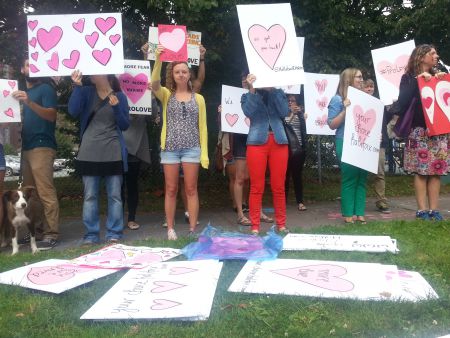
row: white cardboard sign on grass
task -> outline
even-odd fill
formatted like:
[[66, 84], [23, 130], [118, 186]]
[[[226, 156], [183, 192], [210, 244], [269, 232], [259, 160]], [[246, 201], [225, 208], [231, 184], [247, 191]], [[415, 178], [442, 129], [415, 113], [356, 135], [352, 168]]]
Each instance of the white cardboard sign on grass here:
[[223, 132], [227, 132], [243, 134], [248, 134], [249, 130], [250, 123], [250, 119], [245, 116], [242, 110], [241, 105], [241, 96], [249, 91], [246, 89], [224, 85], [222, 85], [222, 91], [221, 106], [222, 110], [221, 115], [221, 129]]
[[114, 269], [99, 269], [87, 267], [83, 267], [71, 264], [68, 260], [51, 259], [43, 261], [14, 269], [6, 272], [0, 273], [0, 283], [3, 284], [15, 285], [27, 288], [58, 294], [100, 278], [118, 272]]
[[18, 90], [18, 82], [15, 80], [0, 79], [0, 123], [21, 122], [20, 102], [11, 96], [13, 92]]
[[198, 261], [182, 261], [159, 263], [140, 270], [130, 270], [101, 298], [85, 313], [81, 317], [81, 319], [106, 320], [141, 319], [162, 319], [194, 321], [199, 320], [205, 320], [209, 317], [217, 284], [222, 266], [221, 262], [213, 260], [202, 260]]
[[250, 73], [254, 74], [256, 78], [254, 85], [255, 88], [296, 85], [304, 83], [304, 73], [300, 51], [295, 30], [291, 8], [289, 2], [284, 4], [244, 5], [237, 5], [237, 9], [244, 46]]
[[348, 89], [348, 98], [352, 104], [346, 110], [342, 162], [352, 165], [376, 174], [378, 170], [379, 151], [381, 139], [381, 132], [384, 110], [384, 105], [380, 100], [357, 89], [350, 87]]
[[397, 283], [396, 278], [400, 284], [400, 293], [392, 295], [392, 298], [402, 301], [411, 301], [416, 302], [425, 300], [430, 299], [435, 299], [439, 298], [437, 294], [431, 286], [423, 277], [420, 273], [412, 271], [408, 271], [395, 269], [390, 269], [385, 275], [388, 282], [392, 282]]

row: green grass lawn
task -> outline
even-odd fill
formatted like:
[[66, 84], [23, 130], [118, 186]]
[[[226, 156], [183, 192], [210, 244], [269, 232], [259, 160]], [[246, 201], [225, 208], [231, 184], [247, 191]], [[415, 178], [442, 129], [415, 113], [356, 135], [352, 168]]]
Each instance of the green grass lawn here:
[[[58, 295], [52, 295], [12, 286], [0, 285], [0, 337], [197, 337], [417, 337], [434, 337], [450, 333], [450, 222], [435, 223], [395, 221], [364, 224], [336, 228], [330, 226], [313, 229], [313, 233], [323, 233], [387, 235], [397, 239], [400, 253], [396, 255], [388, 253], [379, 254], [324, 252], [296, 252], [282, 253], [279, 258], [319, 259], [396, 264], [400, 268], [420, 272], [434, 288], [441, 299], [416, 303], [407, 303], [341, 300], [286, 296], [272, 296], [229, 293], [227, 289], [244, 263], [237, 261], [225, 262], [216, 293], [210, 318], [206, 321], [189, 323], [177, 322], [150, 322], [142, 321], [96, 322], [82, 321], [78, 318], [107, 291], [124, 273], [120, 272]], [[87, 251], [79, 249], [71, 249], [63, 252], [53, 251], [32, 256], [24, 250], [14, 257], [4, 254], [0, 255], [0, 272], [34, 262], [50, 258], [73, 258]], [[181, 239], [176, 242], [159, 241], [153, 240], [136, 242], [135, 245], [182, 247], [188, 243], [188, 239]]]

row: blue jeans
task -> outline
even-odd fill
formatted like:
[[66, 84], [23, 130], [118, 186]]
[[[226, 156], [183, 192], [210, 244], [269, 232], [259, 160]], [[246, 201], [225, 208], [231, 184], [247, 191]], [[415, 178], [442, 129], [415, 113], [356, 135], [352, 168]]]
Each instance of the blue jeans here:
[[[100, 241], [99, 235], [100, 231], [100, 219], [98, 203], [99, 197], [99, 189], [101, 178], [100, 176], [83, 176], [84, 190], [83, 213], [83, 220], [86, 230], [85, 239], [96, 243]], [[123, 238], [123, 209], [121, 195], [121, 189], [123, 177], [122, 175], [104, 176], [105, 181], [108, 201], [108, 208], [106, 224], [107, 233], [106, 234], [106, 240]]]

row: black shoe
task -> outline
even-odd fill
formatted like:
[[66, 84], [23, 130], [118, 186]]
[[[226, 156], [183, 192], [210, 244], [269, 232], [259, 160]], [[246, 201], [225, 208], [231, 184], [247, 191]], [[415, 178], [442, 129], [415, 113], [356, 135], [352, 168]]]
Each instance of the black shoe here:
[[27, 234], [22, 238], [18, 240], [18, 244], [20, 245], [29, 244], [31, 239], [31, 237], [29, 233]]
[[58, 244], [57, 240], [53, 239], [44, 239], [44, 240], [37, 242], [37, 246], [40, 251], [44, 251], [49, 250], [53, 248]]
[[386, 205], [378, 205], [377, 208], [379, 212], [386, 214], [390, 214], [391, 212], [390, 208]]

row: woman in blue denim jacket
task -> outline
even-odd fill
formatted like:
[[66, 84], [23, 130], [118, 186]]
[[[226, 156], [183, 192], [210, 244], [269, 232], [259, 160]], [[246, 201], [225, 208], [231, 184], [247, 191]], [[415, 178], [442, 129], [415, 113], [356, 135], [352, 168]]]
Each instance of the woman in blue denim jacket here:
[[250, 179], [250, 195], [249, 199], [251, 228], [252, 234], [259, 234], [261, 206], [265, 185], [266, 168], [269, 164], [271, 187], [275, 212], [275, 217], [277, 228], [280, 232], [287, 232], [286, 223], [286, 206], [284, 185], [288, 159], [288, 142], [282, 121], [287, 116], [289, 111], [287, 98], [283, 91], [279, 89], [267, 88], [257, 91], [252, 87], [256, 78], [253, 74], [249, 74], [246, 79], [249, 89], [249, 93], [243, 95], [241, 101], [243, 112], [250, 120], [250, 128], [247, 140], [247, 162]]

